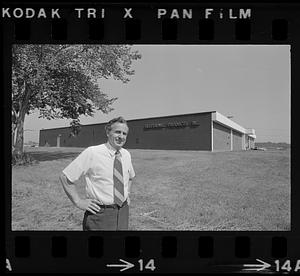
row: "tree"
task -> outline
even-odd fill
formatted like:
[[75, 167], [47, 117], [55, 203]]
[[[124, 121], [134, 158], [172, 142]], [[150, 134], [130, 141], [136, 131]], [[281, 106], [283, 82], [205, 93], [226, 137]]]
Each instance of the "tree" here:
[[116, 98], [109, 98], [99, 87], [99, 79], [103, 78], [107, 79], [111, 77], [126, 84], [135, 71], [131, 69], [132, 62], [141, 58], [141, 56], [137, 51], [133, 51], [130, 46], [124, 45], [37, 45], [30, 44], [20, 45], [15, 44], [12, 48], [12, 134], [13, 154], [23, 154], [23, 146], [24, 124], [25, 116], [38, 109], [39, 111], [39, 117], [50, 119], [59, 118], [64, 118], [71, 119], [71, 126], [74, 132], [80, 124], [79, 117], [81, 115], [92, 116], [97, 109], [105, 113], [112, 111], [112, 105]]

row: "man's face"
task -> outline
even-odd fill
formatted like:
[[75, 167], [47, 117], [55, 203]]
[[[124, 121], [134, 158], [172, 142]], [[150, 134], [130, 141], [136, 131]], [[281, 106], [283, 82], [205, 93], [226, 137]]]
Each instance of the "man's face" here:
[[108, 141], [112, 147], [113, 147], [117, 150], [119, 149], [125, 144], [128, 132], [128, 128], [126, 124], [117, 122], [111, 125], [111, 130], [107, 132]]

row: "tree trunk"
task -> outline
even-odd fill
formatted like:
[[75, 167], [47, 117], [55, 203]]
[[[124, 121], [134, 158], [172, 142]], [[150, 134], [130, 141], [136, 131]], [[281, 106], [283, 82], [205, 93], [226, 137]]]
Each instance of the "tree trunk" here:
[[12, 124], [12, 144], [11, 142], [12, 148], [12, 152], [14, 152], [14, 150], [16, 142], [16, 130], [17, 132], [16, 124]]
[[24, 134], [24, 125], [25, 113], [22, 112], [20, 115], [20, 116], [17, 121], [16, 134], [15, 145], [14, 143], [13, 150], [13, 154], [19, 155], [23, 154], [23, 150]]
[[25, 81], [24, 84], [24, 92], [21, 103], [20, 104], [20, 110], [16, 120], [16, 132], [15, 143], [13, 146], [13, 155], [22, 155], [23, 153], [24, 132], [24, 123], [25, 117], [27, 110], [30, 96], [31, 92]]

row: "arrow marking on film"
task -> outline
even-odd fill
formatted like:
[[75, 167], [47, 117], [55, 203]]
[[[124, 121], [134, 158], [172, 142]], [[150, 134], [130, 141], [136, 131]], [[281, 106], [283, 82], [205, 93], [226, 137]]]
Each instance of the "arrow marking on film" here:
[[131, 268], [134, 267], [134, 264], [131, 263], [121, 259], [118, 260], [124, 263], [122, 264], [108, 264], [105, 266], [110, 267], [124, 267], [120, 270], [121, 272]]
[[255, 260], [261, 263], [259, 264], [244, 264], [243, 267], [250, 267], [245, 269], [243, 270], [253, 270], [260, 271], [270, 267], [272, 266], [270, 264], [258, 259]]

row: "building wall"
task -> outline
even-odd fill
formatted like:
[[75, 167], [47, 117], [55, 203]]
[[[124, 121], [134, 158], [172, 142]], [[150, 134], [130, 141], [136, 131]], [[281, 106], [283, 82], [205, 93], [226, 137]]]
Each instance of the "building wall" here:
[[230, 151], [231, 149], [231, 132], [230, 128], [228, 128], [222, 125], [215, 122], [213, 122], [213, 150], [216, 151]]
[[39, 145], [44, 147], [47, 142], [51, 147], [57, 146], [57, 139], [60, 134], [60, 147], [86, 147], [102, 143], [106, 141], [106, 137], [104, 129], [104, 124], [100, 125], [88, 125], [82, 126], [78, 136], [72, 136], [70, 132], [70, 128], [62, 128], [43, 130], [40, 131]]
[[243, 148], [243, 134], [239, 132], [232, 130], [233, 146], [232, 150], [242, 150]]
[[[128, 123], [130, 130], [126, 146], [127, 148], [144, 149], [158, 149], [191, 150], [211, 150], [211, 113], [200, 113], [202, 114], [197, 114], [174, 116], [129, 121]], [[187, 126], [180, 127], [168, 126], [168, 124], [181, 123], [187, 123]], [[156, 127], [152, 128], [146, 126], [153, 125], [157, 125], [160, 124], [165, 127]], [[194, 120], [198, 125], [191, 126], [191, 124]]]
[[[144, 119], [138, 120], [132, 120], [128, 121], [129, 128], [130, 130], [125, 147], [130, 149], [161, 149], [196, 150], [211, 150], [211, 112], [203, 113]], [[57, 146], [58, 135], [60, 135], [60, 147], [85, 147], [106, 142], [106, 137], [104, 128], [105, 124], [83, 125], [78, 136], [71, 137], [69, 128], [61, 128], [45, 130], [40, 130], [40, 146], [45, 146], [46, 142], [51, 146]], [[156, 127], [159, 123], [164, 127]], [[194, 121], [194, 125], [190, 124]]]

